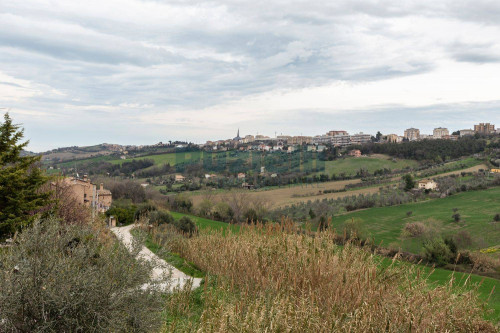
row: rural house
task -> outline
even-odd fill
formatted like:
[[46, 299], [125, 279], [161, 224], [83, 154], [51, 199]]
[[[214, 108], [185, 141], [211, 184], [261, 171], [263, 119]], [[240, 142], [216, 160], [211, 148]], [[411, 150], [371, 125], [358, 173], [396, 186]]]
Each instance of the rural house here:
[[434, 180], [430, 179], [425, 179], [427, 180], [420, 180], [418, 183], [418, 188], [420, 189], [433, 190], [437, 189], [437, 184]]

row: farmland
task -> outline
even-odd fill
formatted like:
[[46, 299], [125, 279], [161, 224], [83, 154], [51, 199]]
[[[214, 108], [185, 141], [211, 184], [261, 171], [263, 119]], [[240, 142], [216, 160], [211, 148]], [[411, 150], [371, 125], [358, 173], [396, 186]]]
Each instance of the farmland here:
[[360, 169], [364, 169], [369, 172], [372, 173], [377, 170], [382, 169], [401, 170], [418, 166], [418, 162], [412, 160], [398, 159], [393, 159], [388, 156], [376, 154], [371, 156], [354, 158], [355, 157], [349, 157], [325, 162], [325, 172], [328, 174], [336, 174], [338, 175], [344, 173], [351, 176], [355, 175]]
[[[401, 234], [402, 230], [406, 223], [421, 222], [445, 235], [455, 234], [460, 231], [468, 231], [476, 241], [469, 247], [476, 249], [492, 246], [499, 245], [500, 235], [500, 224], [493, 222], [493, 217], [496, 213], [500, 213], [500, 187], [486, 190], [461, 193], [442, 199], [438, 199], [415, 203], [406, 204], [397, 206], [373, 208], [349, 213], [335, 217], [332, 222], [334, 227], [340, 230], [347, 221], [357, 221], [374, 240], [376, 244], [382, 243], [386, 246], [393, 245], [415, 253], [419, 253], [422, 245], [418, 239], [402, 239]], [[455, 222], [452, 217], [456, 208], [463, 221]]]

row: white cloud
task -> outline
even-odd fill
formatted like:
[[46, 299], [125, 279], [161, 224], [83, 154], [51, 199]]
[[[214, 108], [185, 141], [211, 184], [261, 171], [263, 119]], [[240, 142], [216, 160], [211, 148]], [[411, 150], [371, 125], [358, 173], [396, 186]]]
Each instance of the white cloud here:
[[187, 1], [90, 0], [83, 2], [56, 0], [27, 0], [0, 2], [0, 75], [0, 106], [24, 111], [22, 119], [26, 128], [37, 128], [41, 120], [27, 117], [28, 112], [54, 118], [41, 129], [32, 132], [34, 141], [43, 139], [49, 145], [65, 145], [69, 135], [58, 135], [58, 125], [73, 128], [72, 134], [81, 129], [73, 120], [91, 119], [114, 124], [110, 130], [97, 132], [93, 138], [102, 141], [127, 138], [131, 127], [141, 124], [146, 129], [134, 132], [134, 140], [154, 142], [161, 136], [198, 139], [209, 134], [211, 127], [218, 136], [233, 136], [233, 126], [250, 124], [261, 131], [271, 131], [282, 123], [287, 132], [309, 124], [300, 113], [319, 118], [339, 115], [356, 124], [360, 115], [398, 107], [401, 113], [414, 112], [414, 108], [443, 109], [442, 105], [481, 105], [483, 120], [498, 121], [499, 115], [489, 107], [499, 101], [500, 53], [500, 6], [490, 1], [387, 1], [382, 4], [369, 0], [320, 1], [266, 1], [238, 2], [223, 0], [209, 2]]

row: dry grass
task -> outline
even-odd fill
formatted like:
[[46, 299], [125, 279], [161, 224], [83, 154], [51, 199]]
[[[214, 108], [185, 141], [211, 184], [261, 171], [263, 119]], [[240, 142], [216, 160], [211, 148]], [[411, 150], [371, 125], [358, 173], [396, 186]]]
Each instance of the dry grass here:
[[[285, 222], [279, 225], [242, 226], [238, 233], [207, 231], [202, 231], [197, 237], [172, 239], [171, 248], [210, 274], [208, 280], [213, 282], [213, 276], [217, 277], [215, 287], [206, 288], [203, 297], [204, 303], [200, 321], [183, 326], [173, 320], [165, 330], [170, 331], [231, 332], [328, 332], [336, 331], [368, 332], [495, 332], [493, 325], [482, 318], [484, 309], [473, 288], [453, 285], [453, 280], [448, 286], [430, 289], [420, 271], [405, 265], [394, 265], [383, 269], [376, 257], [361, 248], [348, 244], [342, 248], [333, 244], [334, 233], [327, 231], [312, 237], [298, 233], [293, 223]], [[170, 299], [169, 309], [183, 312], [175, 298], [183, 301], [186, 295]]]

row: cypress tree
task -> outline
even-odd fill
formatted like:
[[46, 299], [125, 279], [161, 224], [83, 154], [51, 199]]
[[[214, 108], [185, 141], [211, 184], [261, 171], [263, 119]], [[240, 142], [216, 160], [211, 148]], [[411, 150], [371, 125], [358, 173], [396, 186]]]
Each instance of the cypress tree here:
[[21, 152], [28, 145], [29, 141], [20, 143], [24, 135], [24, 131], [19, 125], [13, 124], [8, 112], [4, 116], [4, 122], [0, 124], [0, 238], [6, 237], [30, 225], [44, 208], [49, 206], [50, 200], [50, 192], [42, 191], [41, 186], [46, 184], [49, 179], [39, 167], [41, 156], [21, 156]]

